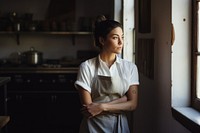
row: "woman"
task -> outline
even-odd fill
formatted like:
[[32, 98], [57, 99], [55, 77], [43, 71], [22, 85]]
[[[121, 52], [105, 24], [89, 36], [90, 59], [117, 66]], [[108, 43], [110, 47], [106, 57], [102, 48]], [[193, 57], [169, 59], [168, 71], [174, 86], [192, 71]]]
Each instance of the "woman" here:
[[80, 65], [80, 67], [75, 85], [79, 92], [80, 96], [80, 100], [82, 104], [83, 108], [81, 110], [84, 117], [83, 118], [80, 128], [80, 133], [129, 133], [129, 130], [127, 118], [125, 114], [126, 111], [132, 111], [136, 109], [137, 104], [139, 79], [138, 78], [138, 73], [136, 65], [117, 56], [117, 55], [121, 53], [123, 46], [123, 33], [122, 26], [120, 23], [113, 20], [108, 20], [103, 16], [99, 16], [96, 21], [94, 30], [95, 42], [96, 46], [100, 47], [100, 52], [98, 56], [94, 58], [87, 60]]

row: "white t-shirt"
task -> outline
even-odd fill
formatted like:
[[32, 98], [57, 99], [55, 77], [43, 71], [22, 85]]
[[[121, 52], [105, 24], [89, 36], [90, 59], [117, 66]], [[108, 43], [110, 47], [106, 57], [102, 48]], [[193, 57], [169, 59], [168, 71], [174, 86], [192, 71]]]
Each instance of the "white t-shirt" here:
[[[107, 67], [106, 63], [101, 60], [100, 57], [101, 56], [98, 56], [99, 60], [98, 74], [98, 75], [107, 76], [111, 76], [109, 77], [115, 76], [116, 71], [118, 71], [117, 66], [115, 65], [119, 65], [119, 67], [121, 70], [124, 82], [125, 83], [127, 83], [126, 87], [128, 91], [129, 86], [134, 85], [139, 85], [139, 79], [137, 66], [133, 63], [124, 59], [120, 58], [121, 57], [116, 56], [116, 60], [113, 65], [109, 68]], [[92, 80], [94, 76], [95, 72], [96, 62], [96, 56], [95, 58], [89, 59], [82, 63], [81, 64], [79, 68], [79, 73], [78, 71], [77, 79], [75, 83], [75, 86], [78, 90], [78, 86], [82, 86], [81, 87], [89, 92], [91, 92]]]

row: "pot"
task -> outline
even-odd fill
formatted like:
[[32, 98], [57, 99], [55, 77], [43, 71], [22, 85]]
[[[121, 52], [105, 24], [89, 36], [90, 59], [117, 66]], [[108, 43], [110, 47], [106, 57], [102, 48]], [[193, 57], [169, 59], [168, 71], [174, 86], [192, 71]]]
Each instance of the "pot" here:
[[43, 53], [41, 52], [36, 51], [34, 47], [31, 47], [29, 51], [25, 52], [26, 63], [29, 65], [38, 65], [42, 64], [43, 60]]

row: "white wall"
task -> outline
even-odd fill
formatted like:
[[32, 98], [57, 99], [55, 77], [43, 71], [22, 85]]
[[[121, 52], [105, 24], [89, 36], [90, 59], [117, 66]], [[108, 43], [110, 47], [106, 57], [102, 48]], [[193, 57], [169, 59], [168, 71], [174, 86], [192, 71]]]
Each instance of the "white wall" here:
[[[171, 46], [171, 0], [151, 0], [152, 4], [152, 10], [151, 8], [152, 14], [151, 19], [152, 25], [152, 29], [151, 33], [147, 34], [142, 34], [137, 32], [136, 38], [155, 38], [154, 55], [154, 79], [152, 80], [140, 73], [139, 101], [139, 105], [137, 109], [134, 114], [134, 133], [189, 133], [189, 131], [175, 120], [172, 116], [171, 109], [171, 70], [172, 72], [171, 63], [172, 63], [171, 56], [172, 47]], [[178, 11], [180, 12], [184, 11], [187, 9], [182, 9]], [[136, 24], [138, 28], [138, 20]], [[138, 3], [139, 0], [137, 0], [137, 5]], [[136, 44], [139, 45], [141, 44]]]
[[172, 106], [189, 106], [190, 100], [190, 93], [189, 89], [191, 85], [190, 80], [191, 76], [190, 71], [190, 64], [191, 52], [190, 54], [191, 46], [191, 35], [190, 37], [191, 31], [191, 18], [192, 20], [191, 13], [191, 7], [192, 1], [190, 0], [175, 0], [177, 1], [172, 1], [172, 22], [174, 26], [175, 32], [175, 38], [176, 38], [173, 46], [172, 47]]

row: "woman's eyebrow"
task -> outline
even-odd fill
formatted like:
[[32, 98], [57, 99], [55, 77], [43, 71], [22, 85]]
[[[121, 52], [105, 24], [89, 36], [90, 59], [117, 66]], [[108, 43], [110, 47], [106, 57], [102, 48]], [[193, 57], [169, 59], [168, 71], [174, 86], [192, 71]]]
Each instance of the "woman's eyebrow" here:
[[[118, 34], [114, 34], [116, 33], [112, 34], [113, 35], [121, 36]], [[124, 34], [121, 35], [124, 36]]]

